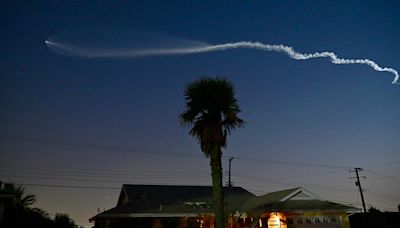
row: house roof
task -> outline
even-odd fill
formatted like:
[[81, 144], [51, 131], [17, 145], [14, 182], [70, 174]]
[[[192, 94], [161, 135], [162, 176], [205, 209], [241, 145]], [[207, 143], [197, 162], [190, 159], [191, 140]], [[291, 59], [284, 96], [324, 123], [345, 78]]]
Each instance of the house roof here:
[[328, 201], [312, 200], [292, 200], [288, 201], [280, 202], [275, 202], [267, 204], [260, 204], [255, 207], [242, 208], [247, 211], [267, 211], [294, 212], [317, 211], [323, 212], [335, 211], [350, 212], [357, 211], [358, 209], [348, 206]]
[[304, 200], [309, 199], [322, 200], [320, 197], [309, 191], [301, 187], [296, 187], [298, 188], [294, 188], [273, 192], [259, 196], [253, 199], [253, 201], [258, 202], [268, 203], [271, 202], [285, 201], [289, 199], [300, 199]]
[[[146, 217], [196, 217], [204, 215], [213, 215], [212, 203], [213, 197], [211, 186], [182, 186], [160, 185], [123, 185], [121, 191], [116, 207], [99, 214], [89, 220], [92, 221], [98, 218], [123, 218]], [[329, 211], [352, 212], [358, 210], [352, 207], [327, 201], [323, 199], [311, 192], [301, 187], [274, 192], [260, 196], [257, 196], [240, 187], [223, 187], [224, 194], [225, 206], [226, 211], [234, 212], [239, 211], [244, 212], [273, 211], [292, 212], [315, 211]]]
[[314, 211], [353, 211], [357, 210], [356, 208], [324, 200], [318, 196], [311, 192], [303, 188], [299, 187], [270, 193], [260, 196], [254, 197], [250, 199], [242, 206], [241, 211], [274, 211], [291, 212]]
[[[167, 216], [175, 216], [178, 214], [187, 216], [203, 214], [213, 214], [212, 203], [213, 195], [211, 186], [182, 186], [160, 185], [123, 185], [118, 201], [117, 206], [111, 209], [97, 215], [96, 217], [120, 217], [150, 217], [155, 214], [160, 217]], [[232, 211], [237, 210], [249, 199], [256, 196], [241, 187], [223, 187], [224, 194], [225, 208]]]

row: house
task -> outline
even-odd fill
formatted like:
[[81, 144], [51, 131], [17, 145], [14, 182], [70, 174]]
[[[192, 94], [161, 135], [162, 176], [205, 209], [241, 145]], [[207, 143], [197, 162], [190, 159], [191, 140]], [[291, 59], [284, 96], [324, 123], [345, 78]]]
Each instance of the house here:
[[[214, 217], [212, 205], [212, 186], [179, 186], [157, 185], [123, 185], [120, 194], [116, 207], [96, 215], [88, 221], [95, 222], [95, 228], [125, 227], [214, 227]], [[320, 227], [335, 228], [349, 228], [347, 213], [357, 210], [356, 208], [326, 201], [307, 190], [302, 188], [296, 188], [275, 192], [260, 196], [255, 195], [240, 187], [223, 187], [228, 227], [238, 227], [242, 228], [253, 227], [296, 228]]]
[[241, 208], [242, 211], [248, 213], [248, 217], [253, 218], [258, 218], [259, 222], [259, 227], [299, 228], [350, 228], [348, 217], [348, 214], [359, 210], [359, 209], [325, 200], [303, 188], [299, 187], [297, 188], [289, 189], [270, 193], [265, 195], [255, 197], [247, 201]]
[[[136, 227], [165, 227], [208, 227], [214, 223], [213, 218], [212, 200], [213, 196], [211, 186], [178, 186], [156, 185], [123, 185], [120, 194], [116, 207], [99, 214], [88, 221], [95, 221], [95, 228], [114, 227], [128, 227], [129, 225]], [[244, 203], [255, 195], [240, 187], [223, 188], [226, 210], [232, 213], [238, 210]]]

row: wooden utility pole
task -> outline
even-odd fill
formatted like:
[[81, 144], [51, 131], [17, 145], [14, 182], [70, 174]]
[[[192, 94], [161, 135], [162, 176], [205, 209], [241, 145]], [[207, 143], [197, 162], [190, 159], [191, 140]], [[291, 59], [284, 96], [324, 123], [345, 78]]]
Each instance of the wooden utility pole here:
[[[361, 197], [363, 208], [364, 214], [366, 211], [366, 209], [365, 202], [362, 189], [361, 184], [359, 177], [359, 173], [357, 172], [362, 171], [363, 171], [362, 168], [354, 168], [353, 170], [349, 170], [349, 172], [354, 172], [356, 173], [356, 177], [352, 177], [351, 179], [355, 178], [358, 180], [354, 183], [359, 187], [359, 190]], [[361, 177], [365, 178], [365, 176], [363, 176]]]

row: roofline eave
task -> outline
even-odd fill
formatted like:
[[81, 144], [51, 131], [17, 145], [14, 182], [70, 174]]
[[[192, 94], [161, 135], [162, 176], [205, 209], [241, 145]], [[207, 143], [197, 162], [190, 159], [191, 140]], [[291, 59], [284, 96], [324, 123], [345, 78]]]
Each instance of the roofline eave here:
[[182, 217], [197, 217], [210, 216], [214, 216], [214, 213], [131, 213], [127, 214], [104, 214], [95, 216], [95, 219], [110, 218], [146, 218], [144, 217], [151, 218], [163, 218]]

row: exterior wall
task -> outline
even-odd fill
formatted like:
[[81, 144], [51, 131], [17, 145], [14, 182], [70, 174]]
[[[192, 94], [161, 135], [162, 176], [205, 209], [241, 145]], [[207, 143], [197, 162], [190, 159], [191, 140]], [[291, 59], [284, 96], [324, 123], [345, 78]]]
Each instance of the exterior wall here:
[[133, 227], [138, 228], [169, 228], [173, 227], [180, 228], [214, 228], [214, 217], [199, 217], [195, 218], [191, 217], [190, 218], [182, 217], [177, 217], [175, 218], [129, 218], [107, 219], [96, 219], [95, 223], [94, 228], [129, 228]]
[[284, 216], [286, 217], [287, 228], [350, 228], [348, 217], [346, 213], [334, 212], [329, 213], [329, 212], [322, 213], [320, 212], [314, 212], [312, 213], [288, 213]]
[[[249, 215], [243, 215], [239, 217], [233, 216], [228, 217], [228, 228], [248, 228], [252, 227], [263, 228], [350, 228], [349, 221], [347, 214], [338, 212], [324, 213], [320, 212], [306, 213], [293, 213], [274, 212], [270, 213], [261, 213], [252, 217]], [[116, 227], [120, 228], [131, 227], [162, 228], [172, 227], [183, 228], [214, 228], [214, 219], [211, 215], [206, 217], [200, 217], [160, 218], [142, 218], [110, 219], [97, 219], [95, 223], [95, 228], [112, 228]]]
[[348, 217], [345, 212], [314, 212], [294, 213], [274, 212], [269, 213], [262, 213], [258, 215], [253, 215], [253, 218], [248, 217], [244, 219], [240, 219], [234, 227], [243, 228], [257, 227], [262, 228], [350, 228]]

